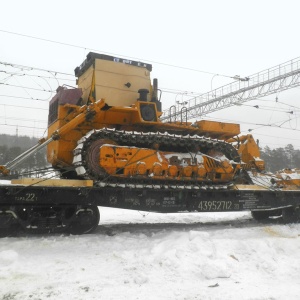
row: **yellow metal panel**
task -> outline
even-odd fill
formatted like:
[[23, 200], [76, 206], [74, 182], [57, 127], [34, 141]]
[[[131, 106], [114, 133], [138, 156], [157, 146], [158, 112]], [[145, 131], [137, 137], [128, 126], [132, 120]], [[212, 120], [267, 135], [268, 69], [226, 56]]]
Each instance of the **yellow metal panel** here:
[[[150, 72], [146, 69], [131, 65], [118, 62], [96, 59], [94, 64], [83, 74], [78, 78], [78, 87], [82, 88], [84, 103], [86, 103], [91, 89], [93, 70], [95, 70], [95, 82], [96, 100], [103, 98], [109, 106], [129, 106], [135, 103], [139, 97], [138, 90], [141, 89], [148, 89], [150, 94], [151, 89]], [[148, 97], [150, 101], [150, 95]]]
[[[82, 89], [83, 94], [82, 98], [83, 98], [84, 105], [85, 104], [87, 103], [91, 88], [92, 83], [93, 71], [94, 70], [93, 66], [90, 66], [87, 71], [78, 78], [78, 82], [77, 83], [78, 87]], [[98, 100], [100, 99], [95, 99]]]
[[232, 137], [238, 135], [240, 132], [240, 126], [239, 124], [227, 123], [211, 121], [203, 120], [198, 122], [197, 122], [199, 129], [203, 131], [211, 134], [215, 134], [226, 137]]

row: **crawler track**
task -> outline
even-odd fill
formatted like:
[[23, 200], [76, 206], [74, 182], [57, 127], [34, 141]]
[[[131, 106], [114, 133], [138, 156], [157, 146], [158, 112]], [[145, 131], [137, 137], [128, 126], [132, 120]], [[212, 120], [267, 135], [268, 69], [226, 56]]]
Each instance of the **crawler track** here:
[[139, 183], [147, 185], [152, 184], [176, 185], [177, 184], [188, 186], [199, 185], [199, 181], [192, 179], [178, 182], [167, 178], [160, 180], [154, 180], [149, 177], [137, 177], [123, 178], [119, 176], [109, 176], [102, 170], [98, 166], [91, 164], [90, 156], [100, 157], [96, 149], [92, 154], [90, 149], [96, 143], [96, 148], [101, 146], [103, 141], [112, 141], [120, 146], [133, 146], [139, 148], [147, 148], [152, 149], [157, 147], [162, 151], [168, 151], [176, 153], [191, 153], [191, 157], [196, 154], [206, 154], [209, 150], [213, 149], [222, 153], [231, 161], [239, 162], [240, 158], [236, 149], [230, 144], [226, 142], [212, 139], [195, 135], [187, 135], [185, 136], [167, 133], [153, 132], [144, 133], [144, 132], [119, 131], [114, 129], [100, 129], [102, 130], [92, 131], [80, 140], [74, 152], [74, 158], [73, 163], [76, 169], [78, 175], [86, 179], [92, 179], [100, 183], [104, 181], [107, 183], [135, 184]]

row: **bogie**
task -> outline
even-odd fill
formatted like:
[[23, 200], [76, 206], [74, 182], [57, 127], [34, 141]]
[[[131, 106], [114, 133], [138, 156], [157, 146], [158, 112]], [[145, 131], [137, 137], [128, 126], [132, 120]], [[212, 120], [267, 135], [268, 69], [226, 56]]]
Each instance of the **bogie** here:
[[89, 233], [96, 229], [99, 223], [100, 217], [99, 211], [97, 206], [87, 205], [57, 205], [53, 206], [41, 205], [16, 205], [8, 208], [0, 214], [0, 226], [2, 234], [7, 228], [7, 231], [17, 226], [27, 233], [54, 233], [61, 232], [65, 233], [68, 232], [72, 234], [80, 234]]
[[287, 207], [289, 208], [284, 208], [282, 211], [282, 216], [283, 222], [287, 224], [290, 223], [298, 223], [300, 220], [300, 211], [299, 207], [295, 208], [296, 207]]

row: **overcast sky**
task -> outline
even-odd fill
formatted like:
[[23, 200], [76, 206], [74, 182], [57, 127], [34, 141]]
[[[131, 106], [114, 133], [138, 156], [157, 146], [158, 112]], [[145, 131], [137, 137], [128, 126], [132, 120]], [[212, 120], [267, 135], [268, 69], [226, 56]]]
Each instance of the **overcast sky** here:
[[[141, 1], [134, 0], [100, 1], [54, 0], [50, 1], [18, 0], [11, 0], [1, 3], [0, 34], [0, 105], [0, 133], [15, 133], [41, 137], [46, 129], [48, 102], [54, 94], [49, 92], [55, 90], [59, 84], [75, 85], [74, 68], [80, 65], [90, 51], [125, 57], [152, 63], [153, 67], [152, 78], [157, 77], [160, 86], [163, 90], [163, 108], [165, 109], [184, 97], [185, 91], [190, 95], [204, 93], [233, 81], [230, 77], [236, 75], [244, 77], [299, 57], [298, 21], [300, 8], [300, 2], [295, 0], [259, 0], [245, 1], [231, 0]], [[264, 101], [251, 101], [242, 106], [222, 110], [208, 115], [209, 119], [216, 118], [241, 123], [242, 132], [246, 133], [251, 128], [253, 135], [260, 140], [261, 146], [280, 147], [292, 143], [296, 148], [300, 148], [300, 88], [264, 97]], [[25, 69], [14, 65], [26, 66], [58, 72], [52, 73], [39, 71], [40, 78], [35, 77], [37, 71]], [[253, 105], [265, 106], [265, 109], [255, 109]], [[274, 127], [274, 124], [280, 125], [281, 120], [284, 128]], [[14, 64], [12, 68], [2, 62]], [[286, 112], [293, 109], [293, 115]], [[192, 71], [183, 68], [188, 68], [198, 70]]]

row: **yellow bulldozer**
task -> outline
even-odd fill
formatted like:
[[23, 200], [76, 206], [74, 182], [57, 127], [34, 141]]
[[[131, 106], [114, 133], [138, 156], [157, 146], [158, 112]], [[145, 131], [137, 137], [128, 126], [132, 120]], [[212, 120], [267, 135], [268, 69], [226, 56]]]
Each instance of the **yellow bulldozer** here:
[[[95, 53], [89, 53], [85, 61], [75, 69], [78, 88], [58, 87], [57, 93], [50, 102], [48, 124], [48, 138], [41, 141], [39, 146], [47, 146], [47, 158], [54, 168], [60, 172], [62, 178], [77, 178], [92, 179], [97, 184], [104, 182], [142, 182], [148, 184], [156, 183], [189, 185], [229, 183], [235, 181], [248, 181], [244, 176], [239, 176], [243, 171], [254, 169], [260, 171], [264, 170], [264, 163], [259, 157], [259, 149], [252, 135], [240, 136], [240, 126], [235, 124], [203, 120], [191, 122], [161, 122], [162, 108], [157, 79], [151, 84], [150, 74], [152, 65]], [[2, 167], [2, 173], [7, 173], [14, 162]]]
[[98, 227], [99, 213], [97, 206], [102, 206], [164, 212], [191, 211], [228, 211], [251, 210], [253, 217], [259, 219], [282, 215], [284, 220], [293, 221], [300, 218], [299, 193], [300, 180], [298, 171], [286, 170], [274, 175], [264, 172], [264, 161], [260, 159], [259, 147], [252, 135], [240, 135], [240, 126], [236, 124], [201, 120], [162, 121], [162, 101], [157, 79], [150, 80], [151, 65], [144, 63], [96, 53], [89, 53], [83, 63], [74, 70], [77, 80], [77, 88], [57, 87], [57, 93], [49, 103], [48, 136], [40, 140], [38, 144], [5, 165], [0, 166], [0, 173], [6, 175], [21, 162], [35, 152], [47, 146], [47, 160], [57, 172], [60, 179], [67, 179], [53, 183], [46, 179], [31, 178], [27, 181], [13, 181], [9, 184], [0, 186], [0, 227], [11, 228], [17, 225], [27, 230], [44, 229], [51, 231], [68, 229], [73, 233], [87, 233]]

